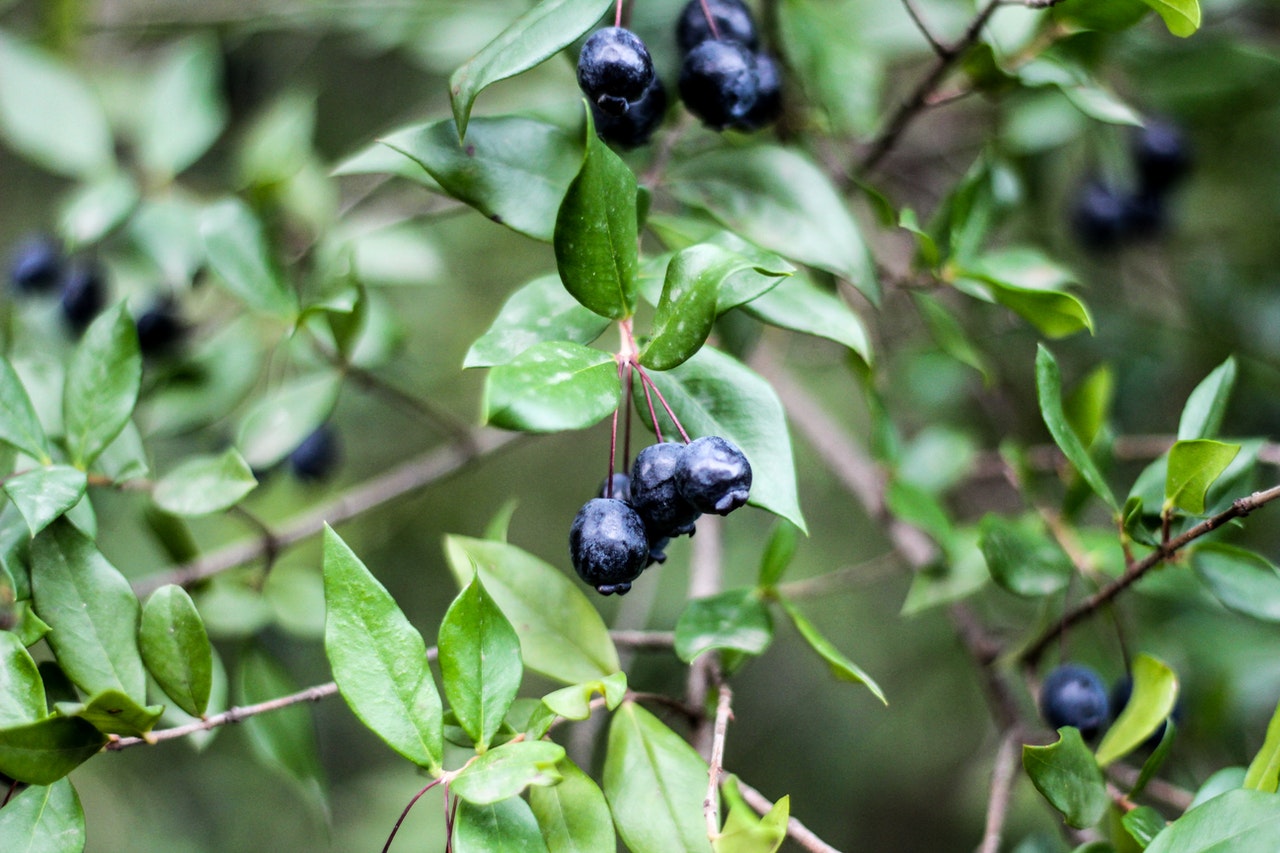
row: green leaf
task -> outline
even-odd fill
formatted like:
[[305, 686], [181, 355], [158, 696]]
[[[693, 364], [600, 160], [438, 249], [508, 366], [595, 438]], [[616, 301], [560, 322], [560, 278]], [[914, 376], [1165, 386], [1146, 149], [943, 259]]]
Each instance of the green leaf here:
[[36, 535], [54, 520], [71, 509], [84, 497], [88, 481], [84, 471], [64, 465], [52, 465], [33, 469], [4, 480], [3, 488], [25, 520], [32, 536]]
[[34, 722], [46, 716], [47, 710], [45, 690], [36, 663], [15, 633], [0, 630], [0, 727]]
[[[250, 743], [256, 755], [267, 765], [281, 770], [296, 782], [312, 803], [321, 802], [321, 773], [312, 719], [308, 707], [303, 704], [295, 704], [264, 714], [253, 715], [242, 723], [249, 736]], [[262, 651], [251, 647], [240, 657], [237, 692], [240, 704], [254, 704], [294, 693], [299, 689], [281, 665]]]
[[982, 376], [985, 384], [989, 386], [993, 381], [994, 374], [987, 359], [969, 338], [963, 327], [956, 318], [954, 310], [944, 305], [932, 296], [921, 293], [911, 293], [916, 305], [929, 330], [930, 335], [942, 351], [959, 362], [972, 368]]
[[689, 663], [709, 650], [731, 649], [749, 655], [760, 655], [767, 649], [773, 638], [773, 626], [769, 611], [752, 588], [727, 591], [707, 598], [695, 599], [687, 603], [677, 622], [675, 630], [675, 652], [682, 661]]
[[604, 697], [607, 710], [614, 710], [625, 697], [627, 688], [627, 678], [624, 672], [620, 671], [604, 678], [566, 687], [543, 696], [542, 703], [557, 715], [572, 720], [585, 720], [591, 715], [590, 704], [596, 694]]
[[0, 440], [45, 465], [51, 462], [49, 442], [30, 399], [20, 378], [7, 358], [0, 357], [0, 410], [5, 414], [0, 420]]
[[119, 226], [140, 202], [139, 188], [132, 177], [123, 172], [110, 172], [76, 189], [60, 207], [58, 228], [69, 248], [90, 246], [100, 241]]
[[1280, 705], [1278, 705], [1267, 727], [1264, 743], [1249, 765], [1242, 786], [1243, 788], [1270, 793], [1275, 793], [1280, 785]]
[[822, 170], [799, 151], [771, 145], [761, 145], [748, 148], [715, 148], [685, 161], [673, 172], [668, 186], [680, 201], [706, 211], [723, 225], [753, 242], [787, 257], [846, 278], [875, 304], [879, 301], [880, 289], [861, 232], [840, 195]]
[[465, 800], [460, 800], [455, 822], [452, 850], [456, 853], [548, 853], [536, 820], [529, 806], [522, 798], [514, 797], [487, 805], [475, 805]]
[[1246, 768], [1239, 766], [1227, 766], [1211, 774], [1197, 790], [1188, 811], [1224, 793], [1243, 787], [1246, 776]]
[[729, 776], [723, 783], [721, 788], [727, 811], [727, 815], [723, 829], [713, 841], [712, 846], [715, 853], [775, 853], [786, 837], [789, 817], [789, 796], [784, 796], [777, 801], [766, 815], [759, 817], [743, 799], [735, 776]]
[[1219, 853], [1224, 850], [1233, 853], [1274, 853], [1280, 832], [1280, 796], [1249, 790], [1234, 790], [1213, 798], [1192, 809], [1157, 835], [1146, 849], [1147, 853]]
[[825, 637], [816, 628], [789, 600], [781, 597], [777, 599], [805, 642], [826, 662], [831, 672], [838, 680], [863, 684], [883, 703], [887, 705], [887, 699], [878, 684], [864, 671], [845, 656]]
[[487, 377], [484, 404], [486, 422], [501, 428], [534, 432], [554, 432], [590, 427], [617, 409], [621, 391], [617, 364], [611, 354], [566, 341], [549, 341], [532, 346], [510, 362], [493, 368]]
[[226, 123], [227, 113], [219, 95], [223, 74], [217, 41], [210, 35], [188, 38], [170, 48], [150, 77], [148, 86], [142, 94], [135, 144], [138, 159], [150, 173], [162, 179], [175, 176], [197, 161], [217, 139]]
[[585, 308], [566, 291], [557, 273], [536, 278], [518, 289], [509, 297], [486, 332], [472, 344], [464, 360], [464, 368], [487, 367], [507, 363], [534, 345], [549, 341], [567, 341], [585, 345], [596, 339], [609, 325], [610, 321]]
[[501, 611], [485, 591], [477, 576], [465, 587], [446, 612], [439, 631], [439, 660], [445, 693], [459, 724], [481, 752], [491, 743], [519, 689], [522, 676], [519, 638]]
[[518, 795], [528, 787], [553, 785], [561, 780], [554, 766], [565, 757], [564, 748], [552, 742], [536, 740], [511, 742], [489, 750], [467, 765], [454, 779], [450, 785], [451, 792], [463, 800], [476, 805], [487, 805]]
[[553, 240], [558, 270], [565, 287], [580, 303], [599, 315], [614, 319], [628, 317], [633, 313], [636, 300], [636, 276], [638, 261], [637, 183], [634, 173], [595, 133], [589, 118], [586, 125], [585, 157], [580, 170], [569, 186], [557, 213]]
[[1177, 439], [1182, 441], [1209, 438], [1216, 434], [1221, 425], [1236, 378], [1237, 370], [1234, 357], [1229, 357], [1200, 382], [1188, 397], [1180, 418]]
[[1037, 598], [1060, 591], [1068, 584], [1074, 572], [1070, 558], [1052, 538], [1042, 524], [1036, 518], [1010, 519], [989, 513], [981, 520], [979, 544], [991, 575], [997, 584], [1012, 593], [1031, 598]]
[[950, 551], [955, 535], [950, 516], [937, 496], [924, 488], [900, 477], [896, 477], [888, 483], [885, 495], [887, 509], [896, 517], [924, 531], [946, 551]]
[[1165, 664], [1154, 657], [1144, 654], [1136, 656], [1132, 664], [1133, 689], [1129, 703], [1105, 734], [1096, 751], [1097, 764], [1104, 767], [1127, 754], [1140, 745], [1170, 717], [1175, 704], [1179, 687], [1176, 674]]
[[990, 298], [1021, 315], [1048, 337], [1061, 338], [1083, 330], [1093, 331], [1093, 323], [1085, 304], [1064, 289], [1076, 280], [1071, 273], [1037, 250], [1018, 247], [985, 254], [956, 272], [958, 288], [970, 292], [963, 279], [973, 279], [987, 286]]
[[127, 580], [102, 556], [91, 540], [65, 519], [58, 519], [32, 540], [30, 548], [32, 589], [37, 615], [52, 628], [47, 639], [65, 673], [76, 685], [90, 695], [109, 690], [118, 690], [140, 702], [145, 696], [145, 674], [137, 643], [139, 604]]
[[175, 515], [190, 517], [205, 515], [231, 508], [256, 487], [257, 481], [246, 462], [233, 447], [220, 454], [189, 458], [157, 482], [152, 494], [153, 499], [160, 508]]
[[199, 229], [209, 264], [229, 293], [241, 301], [254, 312], [290, 320], [296, 317], [299, 309], [297, 296], [287, 285], [272, 259], [262, 224], [248, 205], [238, 199], [228, 198], [207, 207], [201, 216]]
[[613, 822], [605, 797], [596, 783], [566, 757], [556, 765], [556, 770], [562, 780], [554, 786], [539, 786], [529, 789], [529, 804], [536, 819], [549, 853], [615, 853], [617, 845]]
[[58, 702], [55, 706], [58, 715], [83, 719], [105, 734], [140, 737], [151, 731], [159, 720], [165, 708], [161, 705], [144, 707], [118, 690], [107, 690], [95, 694], [86, 702]]
[[1151, 841], [1167, 824], [1163, 816], [1151, 806], [1141, 806], [1123, 815], [1122, 824], [1128, 833], [1144, 849]]
[[1205, 496], [1209, 488], [1227, 468], [1240, 450], [1240, 445], [1223, 443], [1208, 439], [1178, 440], [1169, 450], [1165, 490], [1166, 503], [1197, 515], [1205, 513]]
[[793, 558], [798, 542], [798, 527], [780, 518], [775, 524], [762, 556], [757, 583], [760, 588], [768, 588], [777, 584], [782, 578]]
[[820, 288], [803, 275], [794, 275], [786, 281], [743, 306], [744, 311], [760, 320], [771, 325], [831, 340], [848, 348], [869, 365], [873, 362], [873, 354], [868, 334], [860, 317], [837, 295]]
[[1102, 818], [1110, 802], [1103, 773], [1076, 728], [1068, 726], [1058, 730], [1059, 739], [1056, 743], [1044, 746], [1023, 745], [1023, 765], [1036, 788], [1059, 811], [1070, 826], [1081, 829], [1093, 826]]
[[20, 154], [42, 167], [68, 177], [89, 177], [110, 170], [114, 164], [113, 142], [104, 111], [93, 92], [71, 68], [53, 54], [0, 33], [0, 135]]
[[914, 237], [919, 258], [927, 269], [936, 269], [940, 262], [940, 253], [936, 244], [931, 235], [920, 225], [915, 211], [910, 208], [904, 208], [899, 213], [897, 225], [910, 233]]
[[269, 391], [249, 408], [239, 423], [236, 444], [248, 465], [264, 470], [284, 458], [328, 419], [334, 408], [342, 382], [342, 376], [334, 371], [322, 370], [292, 379]]
[[425, 643], [386, 590], [335, 532], [326, 525], [324, 536], [325, 651], [341, 694], [359, 719], [396, 751], [435, 774], [439, 772], [443, 755], [442, 706], [427, 660]]
[[[33, 785], [50, 785], [62, 778], [82, 763], [97, 754], [107, 741], [107, 737], [85, 720], [73, 717], [49, 716], [36, 722], [0, 727], [0, 772], [18, 781]], [[7, 809], [0, 812], [0, 820], [5, 813]]]
[[84, 814], [77, 794], [69, 780], [61, 779], [50, 785], [30, 787], [15, 796], [0, 812], [0, 837], [5, 839], [9, 849], [26, 853], [78, 853], [84, 849], [86, 842]]
[[138, 397], [141, 379], [141, 357], [134, 323], [123, 302], [98, 317], [87, 329], [72, 355], [68, 366], [62, 401], [65, 442], [73, 463], [78, 467], [87, 468], [120, 433], [129, 421]]
[[650, 713], [633, 702], [624, 702], [614, 714], [609, 730], [603, 774], [603, 789], [622, 840], [632, 853], [704, 853], [711, 850], [702, 811], [702, 802], [707, 786], [707, 765], [689, 744]]
[[418, 163], [451, 196], [467, 204], [494, 221], [537, 240], [552, 241], [557, 213], [571, 183], [583, 165], [582, 137], [557, 126], [522, 117], [504, 116], [472, 120], [465, 145], [461, 144], [454, 121], [443, 121], [401, 130], [383, 140], [384, 144]]
[[471, 109], [478, 94], [489, 85], [529, 70], [554, 55], [593, 28], [607, 9], [612, 7], [610, 0], [543, 0], [514, 21], [495, 38], [454, 72], [450, 79], [450, 100], [460, 139], [466, 137]]
[[166, 695], [185, 712], [195, 717], [204, 716], [209, 702], [213, 678], [213, 652], [204, 624], [191, 598], [182, 587], [170, 584], [161, 587], [149, 597], [142, 610], [139, 634], [139, 645], [144, 664]]
[[1201, 13], [1198, 0], [1142, 0], [1149, 6], [1157, 12], [1163, 20], [1169, 32], [1176, 36], [1187, 38], [1199, 29], [1201, 22]]
[[1050, 351], [1041, 344], [1038, 348], [1036, 362], [1036, 376], [1038, 397], [1041, 414], [1056, 444], [1093, 490], [1114, 512], [1119, 513], [1119, 506], [1114, 495], [1102, 474], [1071, 427], [1063, 408], [1061, 375], [1056, 361]]
[[598, 612], [578, 586], [560, 571], [513, 545], [450, 535], [445, 538], [446, 553], [450, 567], [460, 587], [469, 583], [474, 576], [480, 576], [486, 590], [515, 629], [520, 641], [522, 659], [527, 667], [566, 684], [576, 684], [597, 680], [618, 672], [620, 668], [616, 649]]
[[[805, 532], [804, 519], [798, 503], [793, 456], [783, 408], [769, 383], [735, 359], [709, 346], [704, 346], [695, 356], [671, 371], [656, 372], [651, 377], [691, 436], [718, 435], [736, 444], [750, 461], [753, 479], [749, 503], [787, 519]], [[637, 390], [637, 406], [642, 404], [644, 395]], [[675, 433], [667, 420], [665, 429]]]

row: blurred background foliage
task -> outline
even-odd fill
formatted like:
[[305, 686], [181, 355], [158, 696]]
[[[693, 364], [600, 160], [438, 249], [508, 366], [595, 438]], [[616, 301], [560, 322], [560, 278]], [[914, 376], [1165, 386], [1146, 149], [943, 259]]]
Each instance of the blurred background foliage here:
[[[371, 288], [372, 329], [361, 362], [401, 388], [474, 423], [483, 376], [460, 369], [464, 354], [514, 287], [554, 268], [551, 250], [403, 180], [330, 176], [332, 168], [395, 127], [448, 116], [447, 75], [529, 5], [521, 0], [208, 0], [10, 0], [0, 3], [0, 34], [60, 53], [107, 108], [121, 170], [84, 182], [12, 143], [0, 148], [0, 251], [47, 230], [106, 263], [113, 298], [127, 297], [136, 312], [158, 295], [175, 295], [194, 334], [181, 360], [148, 367], [139, 422], [156, 473], [191, 454], [225, 447], [247, 402], [308, 353], [243, 319], [178, 251], [166, 269], [138, 250], [138, 231], [119, 232], [112, 217], [140, 197], [179, 204], [235, 190], [251, 202], [277, 238], [319, 268], [328, 248], [350, 248]], [[1036, 245], [1074, 269], [1097, 330], [1054, 343], [1069, 389], [1099, 364], [1109, 365], [1116, 390], [1107, 428], [1114, 436], [1170, 435], [1188, 391], [1231, 353], [1241, 372], [1222, 435], [1273, 438], [1280, 415], [1280, 100], [1280, 4], [1266, 0], [1205, 0], [1205, 28], [1192, 39], [1174, 39], [1154, 16], [1122, 32], [1083, 31], [1063, 39], [1055, 50], [1093, 73], [1137, 112], [1175, 122], [1189, 137], [1195, 168], [1171, 199], [1157, 236], [1104, 254], [1083, 250], [1069, 228], [1075, 196], [1093, 175], [1131, 184], [1127, 128], [1088, 118], [1058, 89], [1009, 85], [926, 112], [868, 180], [897, 205], [931, 215], [984, 149], [1002, 164], [1000, 225], [990, 241]], [[973, 669], [941, 608], [901, 615], [912, 577], [813, 448], [796, 436], [800, 492], [811, 535], [801, 543], [791, 580], [852, 568], [844, 583], [804, 604], [816, 623], [886, 689], [888, 709], [863, 690], [833, 683], [785, 625], [769, 653], [737, 674], [727, 764], [773, 798], [790, 793], [793, 813], [841, 849], [969, 851], [981, 833], [994, 733]], [[229, 727], [210, 738], [128, 750], [89, 762], [73, 776], [89, 821], [89, 851], [376, 850], [421, 779], [333, 699], [305, 708], [299, 732], [318, 747], [317, 787], [262, 769], [251, 726]], [[946, 309], [966, 330], [986, 375], [945, 352], [912, 305], [912, 282], [888, 277], [883, 308], [857, 303], [879, 355], [873, 378], [911, 471], [944, 494], [959, 521], [1019, 506], [1019, 496], [985, 464], [1001, 443], [1033, 448], [1049, 441], [1034, 400], [1035, 330], [1003, 308], [945, 298]], [[443, 533], [478, 535], [507, 502], [516, 502], [509, 540], [566, 569], [568, 521], [604, 475], [608, 437], [604, 424], [586, 433], [530, 438], [467, 471], [344, 526], [343, 534], [430, 641], [455, 590], [440, 553]], [[1161, 656], [1183, 677], [1186, 715], [1166, 776], [1193, 790], [1214, 769], [1251, 758], [1280, 689], [1280, 639], [1274, 627], [1229, 614], [1175, 567], [1157, 573], [1126, 596], [1116, 611], [1131, 647]], [[783, 0], [766, 31], [791, 60], [793, 108], [779, 133], [838, 170], [924, 72], [931, 52], [900, 4], [891, 0]], [[287, 550], [264, 583], [260, 567], [238, 570], [200, 590], [197, 599], [222, 658], [234, 674], [252, 641], [285, 664], [278, 692], [327, 681], [317, 541]], [[272, 472], [248, 505], [268, 522], [286, 519], [442, 441], [441, 432], [375, 393], [348, 382], [333, 414], [344, 452], [336, 476], [320, 485]], [[850, 437], [871, 445], [880, 426], [846, 350], [818, 339], [764, 333], [801, 385], [824, 402]], [[139, 522], [147, 500], [126, 490], [96, 499], [101, 549], [133, 580], [166, 568], [175, 558]], [[482, 94], [476, 113], [527, 112], [571, 122], [580, 105], [570, 52]], [[670, 628], [685, 601], [689, 544], [676, 544], [668, 563], [624, 600], [599, 599], [607, 619], [632, 627]], [[71, 346], [51, 303], [5, 300], [6, 345], [39, 376], [38, 350]], [[147, 145], [175, 133], [167, 117], [205, 123], [215, 142], [174, 183], [148, 164]], [[752, 584], [769, 519], [752, 509], [724, 523], [726, 586]], [[678, 61], [671, 31], [680, 0], [639, 0], [630, 14], [666, 80]], [[1056, 817], [1021, 783], [1007, 837], [1029, 851], [1057, 850]], [[1064, 651], [1118, 679], [1124, 659], [1106, 615], [1073, 632]], [[973, 603], [999, 634], [1014, 636], [1045, 616], [1036, 606], [988, 584]], [[913, 247], [906, 232], [881, 226], [863, 205], [863, 229], [887, 272], [906, 267]], [[685, 669], [671, 656], [639, 656], [629, 681], [635, 689], [680, 692]], [[409, 817], [400, 845], [434, 850], [443, 835], [438, 793]], [[1045, 13], [1010, 6], [995, 17], [988, 36], [996, 46], [1020, 44]], [[966, 0], [921, 0], [920, 9], [936, 32], [957, 36], [975, 10]], [[218, 516], [191, 524], [201, 550], [254, 534], [240, 518]], [[1268, 509], [1246, 524], [1240, 539], [1274, 557], [1280, 547]], [[762, 332], [739, 317], [719, 335], [748, 347]], [[1148, 460], [1135, 457], [1109, 472], [1124, 491]], [[185, 73], [186, 85], [164, 102], [156, 81]], [[650, 147], [626, 156], [641, 173], [656, 154]], [[710, 131], [688, 127], [683, 144], [694, 146]], [[1062, 490], [1051, 476], [1035, 486], [1053, 497]], [[179, 247], [160, 222], [152, 239]]]

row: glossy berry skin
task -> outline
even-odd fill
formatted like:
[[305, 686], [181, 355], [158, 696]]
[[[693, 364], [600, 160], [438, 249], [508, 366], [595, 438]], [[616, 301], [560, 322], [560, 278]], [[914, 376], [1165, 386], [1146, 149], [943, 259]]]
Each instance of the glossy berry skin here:
[[337, 465], [340, 455], [340, 448], [336, 430], [330, 424], [323, 424], [302, 441], [286, 458], [294, 476], [299, 480], [305, 482], [316, 482], [329, 476]]
[[679, 81], [680, 95], [687, 108], [711, 128], [720, 129], [735, 124], [747, 115], [757, 100], [759, 88], [755, 54], [739, 42], [719, 40], [709, 40], [701, 43], [688, 53], [682, 65]]
[[1085, 740], [1091, 740], [1098, 736], [1109, 721], [1109, 703], [1106, 689], [1097, 673], [1089, 667], [1076, 664], [1063, 664], [1051, 671], [1041, 687], [1039, 707], [1042, 718], [1050, 727], [1057, 729], [1066, 726], [1075, 726]]
[[661, 81], [656, 75], [652, 82], [639, 99], [631, 103], [625, 112], [619, 115], [610, 115], [592, 103], [592, 112], [597, 134], [607, 142], [627, 148], [633, 148], [646, 144], [662, 122], [667, 106], [667, 93]]
[[652, 83], [655, 74], [651, 56], [642, 41], [632, 31], [619, 27], [608, 27], [596, 31], [589, 37], [580, 54], [577, 69], [577, 77], [580, 87], [592, 104], [607, 115], [621, 115], [628, 111], [632, 103], [639, 100]]
[[619, 499], [595, 498], [587, 502], [578, 512], [572, 524], [569, 539], [571, 561], [579, 577], [603, 595], [627, 593], [631, 583], [646, 567], [649, 556], [649, 545], [644, 523], [636, 511]]
[[695, 440], [685, 447], [678, 461], [674, 475], [676, 486], [681, 495], [693, 506], [701, 512], [725, 515], [747, 503], [752, 479], [751, 466], [742, 451], [734, 444], [718, 436], [705, 436]]
[[773, 123], [780, 116], [782, 109], [782, 85], [780, 69], [776, 61], [767, 54], [757, 54], [755, 58], [758, 83], [758, 91], [756, 101], [744, 116], [734, 124], [736, 128], [750, 131], [757, 130]]
[[138, 316], [135, 322], [140, 350], [144, 356], [163, 356], [172, 352], [185, 335], [186, 327], [178, 316], [174, 304], [166, 299], [158, 302]]
[[13, 256], [10, 271], [10, 281], [17, 292], [28, 293], [48, 291], [58, 284], [63, 272], [63, 257], [61, 249], [56, 241], [46, 236], [33, 236], [20, 244]]
[[1167, 191], [1187, 175], [1191, 166], [1190, 150], [1181, 130], [1170, 122], [1149, 119], [1145, 125], [1135, 131], [1132, 143], [1132, 154], [1141, 189], [1144, 193], [1153, 194]]
[[629, 504], [631, 491], [629, 474], [622, 472], [612, 474], [601, 486], [596, 497], [605, 498], [615, 498]]
[[60, 308], [65, 321], [77, 335], [83, 332], [105, 306], [107, 295], [104, 271], [95, 261], [82, 261], [74, 264], [66, 275], [60, 295]]
[[672, 442], [664, 442], [646, 447], [636, 456], [631, 473], [631, 505], [644, 521], [651, 539], [656, 540], [662, 537], [690, 534], [694, 531], [694, 523], [700, 514], [678, 491], [674, 476], [685, 446]]
[[1087, 250], [1102, 251], [1118, 248], [1129, 235], [1131, 213], [1128, 199], [1116, 188], [1095, 178], [1084, 185], [1076, 199], [1072, 215], [1072, 225], [1077, 238]]
[[754, 52], [758, 46], [758, 35], [751, 11], [739, 0], [707, 0], [707, 6], [715, 23], [715, 34], [713, 34], [700, 0], [688, 0], [677, 21], [676, 37], [681, 53], [687, 53], [704, 41], [716, 38], [740, 42]]

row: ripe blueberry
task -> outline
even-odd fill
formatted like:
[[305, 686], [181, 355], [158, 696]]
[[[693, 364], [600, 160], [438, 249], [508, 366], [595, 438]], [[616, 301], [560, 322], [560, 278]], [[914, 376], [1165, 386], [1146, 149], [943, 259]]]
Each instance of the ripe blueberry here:
[[773, 58], [765, 54], [757, 54], [755, 58], [758, 83], [758, 91], [756, 101], [743, 117], [735, 123], [735, 127], [745, 130], [757, 130], [775, 121], [782, 112], [782, 91], [780, 71], [778, 64]]
[[1119, 246], [1129, 235], [1130, 209], [1129, 200], [1113, 186], [1098, 179], [1093, 179], [1086, 183], [1075, 200], [1072, 222], [1077, 237], [1085, 248], [1098, 251], [1113, 249]]
[[699, 511], [725, 515], [746, 503], [752, 480], [751, 466], [742, 451], [732, 443], [718, 436], [705, 436], [695, 440], [685, 447], [678, 460], [674, 474], [676, 486], [681, 495]]
[[140, 349], [144, 356], [161, 356], [171, 353], [186, 332], [186, 327], [176, 313], [176, 308], [172, 301], [165, 299], [157, 302], [137, 317], [135, 322]]
[[14, 255], [10, 269], [10, 279], [15, 289], [20, 292], [33, 292], [49, 290], [57, 284], [62, 274], [63, 258], [61, 249], [57, 242], [51, 237], [40, 235], [28, 238], [18, 248]]
[[707, 40], [696, 46], [685, 56], [679, 80], [680, 95], [687, 108], [709, 126], [718, 129], [734, 124], [745, 117], [758, 99], [759, 83], [755, 54], [740, 42], [719, 40]]
[[295, 477], [300, 481], [312, 482], [324, 479], [331, 473], [339, 460], [340, 452], [338, 437], [335, 429], [330, 424], [322, 424], [298, 445], [288, 456], [288, 462]]
[[1077, 727], [1084, 739], [1091, 740], [1101, 732], [1109, 720], [1109, 703], [1106, 689], [1097, 673], [1089, 667], [1077, 664], [1063, 664], [1051, 671], [1042, 684], [1039, 701], [1040, 713], [1045, 722], [1054, 729], [1069, 726]]
[[74, 263], [64, 281], [60, 296], [60, 306], [65, 321], [77, 335], [83, 332], [106, 304], [106, 286], [104, 273], [101, 267], [94, 261], [87, 260]]
[[631, 472], [631, 504], [642, 519], [653, 540], [694, 532], [694, 523], [700, 514], [678, 491], [674, 476], [685, 446], [672, 441], [647, 446], [636, 457]]
[[1132, 153], [1142, 192], [1150, 194], [1164, 192], [1181, 180], [1190, 171], [1191, 155], [1182, 131], [1170, 122], [1149, 119], [1145, 126], [1136, 130], [1132, 142]]
[[592, 110], [597, 134], [606, 141], [628, 148], [638, 147], [648, 142], [653, 133], [661, 123], [667, 106], [667, 96], [665, 88], [658, 77], [654, 76], [653, 81], [638, 100], [631, 103], [625, 112], [617, 115], [608, 114], [592, 103]]
[[689, 0], [678, 17], [676, 35], [678, 44], [682, 53], [687, 53], [704, 41], [715, 38], [740, 42], [753, 51], [758, 47], [758, 38], [754, 21], [750, 11], [741, 0], [707, 0], [707, 7], [715, 24], [716, 32], [713, 36], [700, 0]]
[[649, 87], [655, 76], [652, 60], [643, 42], [632, 31], [619, 27], [609, 27], [595, 31], [584, 45], [578, 61], [577, 74], [579, 85], [590, 101], [606, 114], [619, 115], [627, 112], [632, 102], [638, 101]]
[[648, 540], [644, 523], [636, 511], [619, 499], [595, 498], [588, 501], [578, 512], [572, 524], [569, 539], [571, 560], [578, 575], [602, 595], [623, 594], [629, 590], [631, 583], [646, 567], [649, 556]]

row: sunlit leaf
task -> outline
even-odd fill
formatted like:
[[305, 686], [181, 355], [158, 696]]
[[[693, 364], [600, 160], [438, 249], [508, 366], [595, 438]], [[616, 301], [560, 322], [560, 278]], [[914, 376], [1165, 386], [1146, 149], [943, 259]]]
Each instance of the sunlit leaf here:
[[257, 486], [257, 481], [247, 463], [233, 447], [217, 455], [190, 457], [156, 483], [152, 496], [158, 506], [168, 512], [181, 516], [199, 516], [221, 511], [235, 505]]
[[1169, 449], [1165, 491], [1165, 498], [1168, 503], [1192, 514], [1202, 514], [1205, 510], [1205, 496], [1208, 490], [1230, 464], [1240, 450], [1240, 445], [1223, 443], [1208, 439], [1179, 440]]
[[53, 465], [32, 469], [4, 480], [3, 489], [25, 519], [32, 536], [36, 535], [54, 520], [72, 508], [84, 497], [87, 484], [87, 479], [84, 470], [62, 465]]
[[69, 780], [61, 779], [47, 786], [32, 786], [14, 796], [0, 812], [0, 838], [5, 839], [10, 850], [19, 850], [25, 853], [77, 853], [85, 848], [86, 834], [84, 815], [78, 795]]
[[621, 391], [617, 364], [610, 353], [563, 341], [549, 341], [532, 346], [508, 363], [494, 367], [486, 378], [484, 406], [486, 422], [507, 429], [534, 432], [553, 432], [590, 427], [617, 409]]
[[1047, 348], [1040, 344], [1037, 351], [1036, 366], [1037, 390], [1041, 414], [1056, 444], [1093, 490], [1115, 512], [1119, 512], [1119, 506], [1104, 477], [1084, 447], [1080, 439], [1072, 429], [1063, 408], [1061, 375], [1056, 360]]
[[1179, 688], [1176, 674], [1164, 663], [1153, 657], [1144, 654], [1136, 656], [1132, 664], [1133, 689], [1129, 702], [1105, 734], [1096, 751], [1097, 763], [1104, 767], [1127, 754], [1140, 745], [1167, 720], [1173, 711]]
[[518, 795], [530, 786], [552, 786], [561, 780], [555, 767], [564, 757], [564, 747], [548, 741], [536, 740], [511, 742], [491, 749], [469, 764], [454, 779], [450, 786], [451, 792], [465, 801], [478, 805], [487, 805]]

